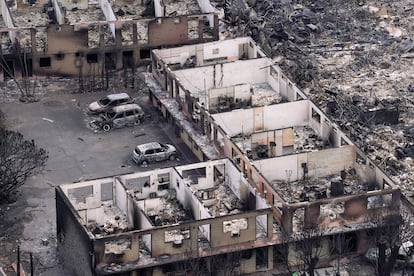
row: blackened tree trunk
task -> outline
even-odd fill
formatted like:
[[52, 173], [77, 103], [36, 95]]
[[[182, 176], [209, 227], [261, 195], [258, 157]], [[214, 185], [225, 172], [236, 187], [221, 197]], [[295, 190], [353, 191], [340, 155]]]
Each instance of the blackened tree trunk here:
[[379, 276], [390, 276], [394, 268], [397, 259], [399, 248], [400, 246], [395, 244], [390, 248], [391, 250], [390, 254], [388, 257], [386, 256], [387, 244], [384, 242], [380, 242], [378, 246], [379, 251], [378, 262], [378, 272]]

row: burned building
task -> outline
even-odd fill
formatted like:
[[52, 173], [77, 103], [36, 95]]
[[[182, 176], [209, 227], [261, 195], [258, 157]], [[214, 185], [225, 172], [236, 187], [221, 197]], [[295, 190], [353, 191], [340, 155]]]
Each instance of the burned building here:
[[[151, 54], [152, 72], [143, 76], [151, 91], [150, 98], [168, 122], [175, 127], [175, 132], [199, 159], [199, 163], [116, 176], [59, 186], [56, 190], [58, 247], [66, 265], [80, 275], [182, 275], [189, 271], [218, 274], [280, 273], [291, 267], [299, 268], [304, 261], [298, 255], [303, 244], [318, 239], [318, 259], [322, 266], [343, 253], [363, 254], [374, 242], [370, 233], [400, 215], [400, 190], [386, 174], [374, 163], [293, 83], [282, 72], [260, 49], [251, 39], [246, 37], [229, 40], [155, 50]], [[338, 250], [337, 237], [343, 237], [350, 242], [345, 250]]]
[[136, 65], [148, 63], [151, 49], [164, 46], [199, 43], [218, 39], [218, 13], [209, 1], [127, 1], [55, 1], [10, 1], [0, 0], [1, 20], [0, 24], [2, 65], [0, 69], [0, 81], [16, 77], [69, 76], [79, 78], [80, 88], [88, 86], [93, 88], [102, 87], [112, 73], [123, 70], [125, 75], [133, 76]]

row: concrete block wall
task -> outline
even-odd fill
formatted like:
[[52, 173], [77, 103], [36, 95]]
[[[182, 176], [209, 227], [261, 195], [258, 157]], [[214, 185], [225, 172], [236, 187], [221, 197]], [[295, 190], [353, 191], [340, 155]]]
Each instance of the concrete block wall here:
[[[94, 258], [95, 265], [98, 267], [104, 266], [113, 263], [118, 263], [137, 262], [139, 259], [139, 237], [138, 233], [126, 233], [124, 234], [114, 235], [110, 235], [102, 238], [98, 238], [94, 240], [93, 246]], [[119, 246], [122, 244], [128, 244], [131, 245], [127, 248], [118, 249], [116, 250], [111, 247], [112, 244]]]
[[56, 227], [57, 231], [57, 247], [64, 264], [69, 269], [71, 269], [75, 276], [90, 276], [94, 275], [93, 270], [93, 259], [89, 252], [93, 252], [91, 237], [87, 234], [85, 229], [81, 225], [79, 220], [80, 218], [75, 215], [76, 211], [72, 208], [62, 190], [59, 187], [55, 189], [56, 197], [56, 217], [57, 223]]

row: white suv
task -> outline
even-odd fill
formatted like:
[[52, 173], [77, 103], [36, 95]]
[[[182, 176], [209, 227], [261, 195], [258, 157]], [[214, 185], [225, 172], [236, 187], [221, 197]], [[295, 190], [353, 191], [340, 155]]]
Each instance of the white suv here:
[[154, 162], [168, 160], [174, 161], [177, 157], [177, 152], [174, 146], [168, 144], [164, 144], [156, 142], [148, 143], [137, 145], [133, 152], [132, 157], [133, 161], [138, 164], [146, 165], [151, 162]]
[[144, 117], [144, 113], [141, 107], [137, 104], [127, 104], [114, 107], [107, 112], [99, 114], [99, 116], [92, 120], [88, 125], [93, 129], [101, 129], [106, 132], [114, 128], [118, 128], [126, 126], [139, 125]]
[[107, 112], [112, 108], [116, 106], [127, 104], [134, 103], [134, 99], [126, 93], [118, 93], [116, 94], [111, 94], [104, 97], [97, 101], [93, 102], [92, 103], [88, 105], [88, 113], [92, 115], [95, 114], [104, 113], [102, 112]]

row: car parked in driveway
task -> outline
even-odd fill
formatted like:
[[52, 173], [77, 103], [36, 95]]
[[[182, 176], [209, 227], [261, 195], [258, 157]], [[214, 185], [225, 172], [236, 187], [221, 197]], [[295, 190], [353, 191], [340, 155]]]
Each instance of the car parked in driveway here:
[[88, 105], [88, 113], [91, 114], [97, 114], [105, 112], [107, 112], [112, 108], [116, 106], [127, 104], [134, 103], [134, 99], [129, 95], [126, 93], [119, 93], [115, 94], [111, 94], [104, 97], [97, 101], [93, 102]]
[[101, 113], [90, 121], [89, 125], [92, 129], [96, 130], [100, 129], [106, 132], [114, 128], [120, 128], [120, 127], [137, 125], [141, 124], [141, 123], [145, 116], [144, 112], [141, 107], [137, 104], [126, 104], [124, 105], [116, 106], [112, 108], [106, 113]]
[[152, 142], [148, 143], [142, 144], [136, 146], [133, 152], [132, 157], [133, 161], [138, 164], [145, 165], [149, 163], [162, 161], [169, 160], [174, 161], [177, 157], [177, 150], [173, 145], [156, 142]]

